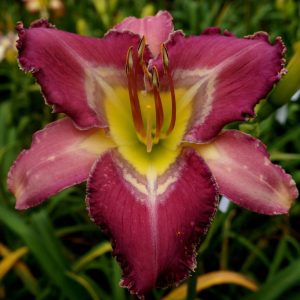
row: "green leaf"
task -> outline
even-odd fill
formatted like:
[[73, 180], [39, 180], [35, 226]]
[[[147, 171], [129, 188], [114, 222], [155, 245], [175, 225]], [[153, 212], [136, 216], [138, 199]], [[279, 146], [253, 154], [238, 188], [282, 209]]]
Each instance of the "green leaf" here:
[[76, 284], [64, 274], [68, 271], [67, 267], [67, 263], [64, 259], [59, 248], [59, 246], [50, 224], [47, 219], [46, 215], [42, 212], [38, 213], [33, 216], [33, 226], [31, 226], [26, 223], [19, 217], [17, 213], [11, 211], [6, 207], [0, 203], [0, 220], [23, 240], [35, 257], [44, 271], [52, 282], [55, 285], [62, 291], [60, 292], [69, 299], [76, 300], [84, 299], [86, 295], [82, 288], [77, 284]]
[[293, 261], [293, 263], [272, 277], [266, 284], [262, 285], [260, 289], [255, 293], [243, 298], [243, 300], [267, 300], [284, 299], [280, 297], [284, 292], [290, 290], [294, 286], [299, 286], [300, 270], [300, 259]]

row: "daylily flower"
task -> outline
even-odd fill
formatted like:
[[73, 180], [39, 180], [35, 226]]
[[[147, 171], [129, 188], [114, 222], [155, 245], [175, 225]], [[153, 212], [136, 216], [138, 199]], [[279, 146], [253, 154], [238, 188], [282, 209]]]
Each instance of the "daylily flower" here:
[[195, 267], [197, 246], [214, 217], [220, 193], [241, 206], [268, 215], [287, 213], [293, 201], [298, 195], [294, 181], [282, 168], [271, 163], [264, 145], [253, 137], [235, 130], [221, 130], [225, 124], [252, 116], [255, 104], [268, 93], [284, 72], [283, 59], [284, 46], [280, 38], [271, 44], [266, 33], [261, 32], [244, 38], [238, 38], [227, 31], [222, 32], [217, 28], [208, 28], [199, 36], [185, 37], [182, 32], [173, 30], [172, 17], [168, 12], [159, 12], [156, 16], [139, 19], [129, 17], [109, 31], [103, 39], [85, 37], [57, 30], [46, 21], [36, 21], [28, 30], [18, 23], [19, 41], [19, 62], [23, 69], [33, 73], [41, 87], [47, 103], [53, 106], [54, 112], [64, 112], [68, 117], [50, 124], [34, 135], [31, 148], [22, 152], [11, 169], [8, 178], [9, 188], [17, 198], [16, 209], [25, 209], [36, 205], [63, 189], [87, 180], [87, 193], [86, 202], [90, 216], [110, 236], [116, 256], [123, 270], [122, 285], [141, 297], [155, 286], [162, 287], [184, 280]]

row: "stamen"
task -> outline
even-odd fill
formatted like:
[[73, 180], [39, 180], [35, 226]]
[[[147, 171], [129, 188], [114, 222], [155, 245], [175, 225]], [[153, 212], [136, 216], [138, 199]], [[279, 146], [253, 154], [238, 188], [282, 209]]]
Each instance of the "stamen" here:
[[135, 75], [133, 71], [133, 62], [132, 47], [130, 47], [127, 53], [126, 66], [125, 68], [128, 80], [128, 87], [130, 102], [133, 121], [136, 132], [140, 135], [141, 138], [145, 138], [145, 131], [143, 123], [142, 115], [140, 106], [140, 102], [139, 102], [137, 89]]
[[172, 76], [169, 69], [169, 58], [167, 50], [164, 44], [162, 44], [161, 51], [162, 58], [164, 67], [164, 70], [167, 75], [169, 83], [170, 90], [171, 96], [171, 108], [172, 106], [171, 118], [168, 130], [167, 131], [167, 136], [172, 132], [175, 126], [176, 118], [176, 99], [175, 95], [174, 84], [172, 78]]
[[159, 82], [158, 71], [156, 67], [156, 66], [153, 67], [152, 78], [152, 84], [154, 88], [158, 90], [159, 88]]
[[151, 74], [148, 69], [144, 61], [144, 53], [146, 45], [146, 40], [144, 35], [140, 41], [138, 48], [138, 56], [140, 65], [142, 68], [143, 72], [147, 79], [151, 82], [152, 76], [151, 78]]
[[169, 69], [167, 69], [167, 75], [169, 82], [171, 97], [172, 104], [171, 119], [169, 127], [167, 131], [167, 135], [169, 135], [173, 130], [175, 126], [176, 118], [176, 101], [175, 94], [174, 85], [171, 74], [170, 73]]
[[[144, 59], [144, 52], [146, 48], [146, 41], [144, 36], [140, 41], [136, 54], [137, 54], [137, 63], [134, 59], [133, 52], [133, 47], [129, 47], [127, 53], [125, 70], [127, 75], [128, 83], [128, 89], [132, 116], [135, 129], [139, 140], [146, 145], [147, 152], [151, 152], [154, 144], [157, 144], [161, 138], [165, 138], [174, 130], [176, 119], [176, 102], [174, 85], [169, 67], [170, 63], [167, 49], [163, 43], [161, 47], [161, 57], [162, 55], [164, 73], [167, 77], [171, 95], [171, 105], [172, 109], [170, 123], [167, 131], [162, 133], [162, 131], [164, 120], [164, 114], [161, 96], [160, 93], [160, 83], [158, 70], [156, 66], [153, 67], [152, 72], [149, 71]], [[148, 81], [149, 87], [148, 92], [152, 91], [154, 97], [155, 113], [156, 122], [153, 125], [153, 104], [149, 103], [145, 105], [144, 117], [146, 121], [144, 126], [138, 91], [138, 74], [143, 70], [145, 81], [145, 88]], [[154, 129], [156, 133], [152, 133]]]
[[144, 62], [141, 64], [143, 71], [144, 74], [148, 80], [149, 83], [151, 83], [152, 79], [152, 75], [149, 71], [147, 67]]
[[166, 47], [164, 44], [162, 44], [161, 49], [162, 57], [164, 68], [165, 69], [167, 69], [169, 66], [169, 58]]
[[129, 74], [133, 69], [133, 58], [132, 51], [133, 47], [132, 46], [130, 47], [129, 48], [127, 52], [126, 59], [126, 63], [125, 70], [127, 75], [129, 75]]
[[148, 104], [146, 107], [147, 124], [146, 125], [146, 148], [148, 153], [150, 153], [152, 150], [153, 145], [152, 132], [152, 121], [151, 110], [151, 106]]
[[143, 63], [143, 56], [146, 44], [146, 40], [144, 35], [140, 41], [138, 48], [138, 57], [141, 63], [142, 61]]
[[156, 122], [156, 138], [159, 138], [163, 123], [164, 117], [163, 108], [161, 98], [159, 92], [159, 84], [158, 71], [156, 67], [155, 66], [153, 67], [152, 78], [153, 91], [155, 102]]

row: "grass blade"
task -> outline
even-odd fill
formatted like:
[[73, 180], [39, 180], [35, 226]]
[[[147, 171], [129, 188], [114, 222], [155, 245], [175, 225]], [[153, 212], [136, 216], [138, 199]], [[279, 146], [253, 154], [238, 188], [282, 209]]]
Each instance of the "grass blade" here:
[[[68, 278], [65, 274], [67, 270], [65, 266], [66, 264], [56, 257], [58, 255], [53, 255], [53, 248], [48, 249], [47, 247], [49, 239], [50, 232], [45, 233], [45, 229], [42, 228], [39, 230], [29, 225], [19, 218], [18, 214], [10, 210], [4, 205], [0, 204], [0, 219], [4, 224], [18, 235], [25, 243], [38, 261], [40, 265], [51, 280], [53, 284], [57, 286], [68, 299], [77, 300], [83, 299], [86, 295], [83, 289]], [[43, 226], [39, 219], [42, 216], [33, 217], [35, 225], [39, 225]], [[46, 234], [45, 238], [40, 233]]]
[[300, 271], [300, 258], [290, 265], [275, 275], [255, 293], [248, 296], [242, 300], [270, 300], [281, 299], [280, 296], [286, 291], [290, 290], [294, 286], [299, 285]]

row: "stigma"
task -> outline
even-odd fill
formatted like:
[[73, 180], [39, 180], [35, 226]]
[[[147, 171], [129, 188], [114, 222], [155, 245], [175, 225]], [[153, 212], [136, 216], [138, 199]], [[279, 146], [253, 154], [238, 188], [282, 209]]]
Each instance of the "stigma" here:
[[[175, 127], [176, 117], [176, 101], [173, 81], [169, 66], [170, 64], [168, 53], [164, 44], [161, 45], [161, 55], [164, 71], [162, 76], [166, 76], [169, 87], [171, 110], [170, 118], [166, 121], [161, 97], [159, 73], [157, 67], [155, 66], [149, 71], [144, 59], [144, 53], [146, 45], [145, 36], [140, 41], [136, 54], [134, 52], [133, 47], [130, 47], [127, 52], [125, 71], [127, 76], [128, 84], [128, 91], [133, 123], [138, 139], [145, 144], [148, 154], [152, 151], [153, 145], [158, 144], [161, 139], [164, 139], [170, 135]], [[143, 92], [151, 95], [152, 101], [149, 101], [149, 97], [143, 97], [143, 93], [139, 93], [139, 88], [137, 83], [140, 70], [142, 70], [144, 77], [145, 86], [147, 86]], [[134, 53], [137, 57], [137, 60], [134, 59]]]

